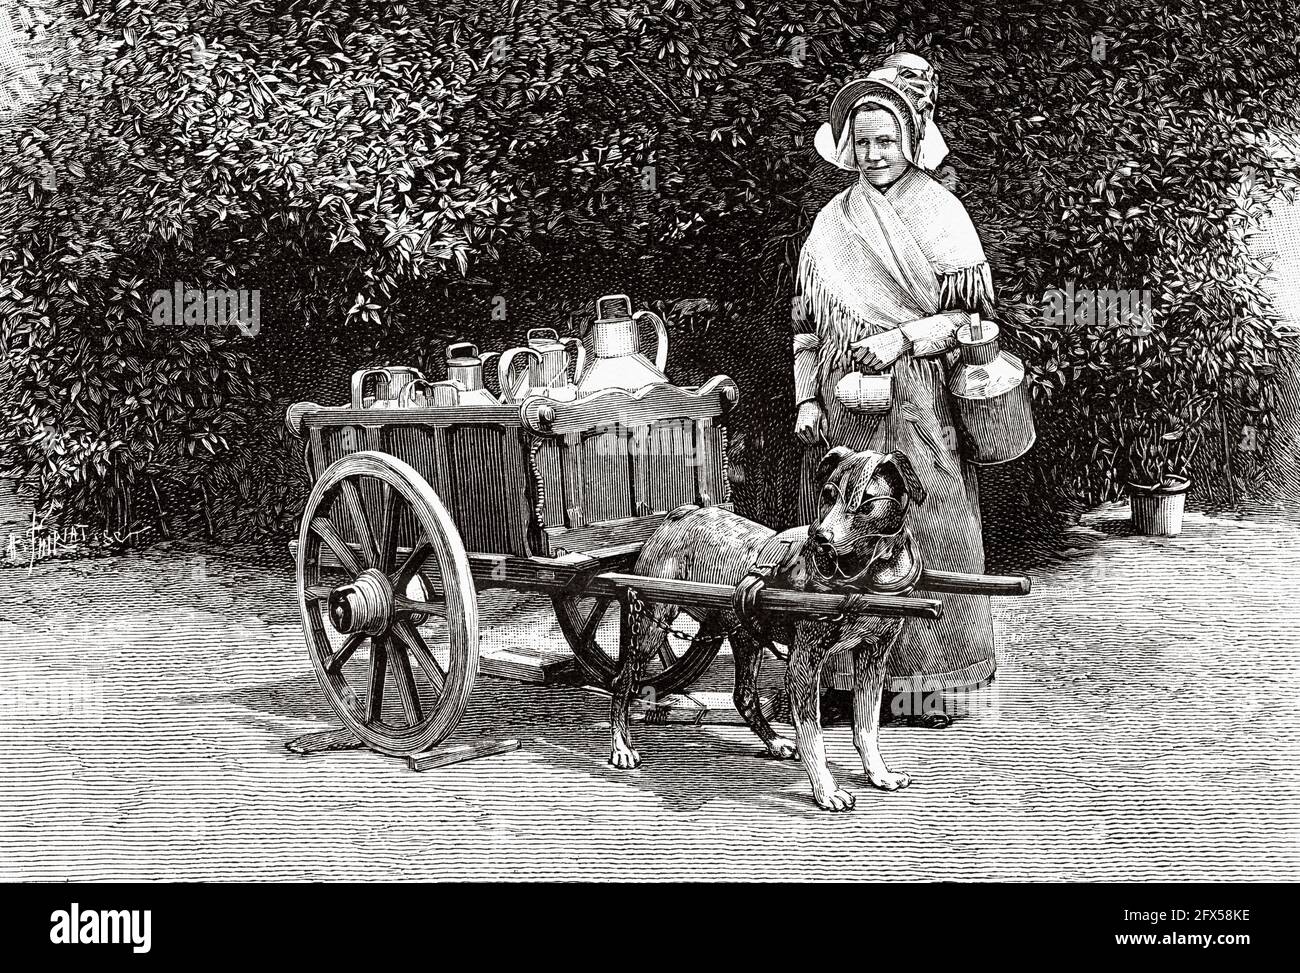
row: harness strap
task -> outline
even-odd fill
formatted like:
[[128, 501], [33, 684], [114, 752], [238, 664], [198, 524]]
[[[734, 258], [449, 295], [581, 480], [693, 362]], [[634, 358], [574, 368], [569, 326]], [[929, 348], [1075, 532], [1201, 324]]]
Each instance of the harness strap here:
[[739, 622], [760, 645], [776, 653], [773, 640], [766, 623], [756, 608], [759, 593], [782, 567], [791, 561], [795, 538], [776, 535], [761, 548], [755, 563], [736, 586], [732, 600], [732, 606]]

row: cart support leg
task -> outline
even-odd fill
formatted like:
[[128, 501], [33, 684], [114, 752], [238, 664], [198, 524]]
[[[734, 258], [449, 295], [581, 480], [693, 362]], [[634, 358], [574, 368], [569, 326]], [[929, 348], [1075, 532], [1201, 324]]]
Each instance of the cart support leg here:
[[291, 752], [299, 754], [308, 754], [346, 750], [361, 749], [366, 745], [345, 728], [309, 733], [288, 742], [286, 746]]

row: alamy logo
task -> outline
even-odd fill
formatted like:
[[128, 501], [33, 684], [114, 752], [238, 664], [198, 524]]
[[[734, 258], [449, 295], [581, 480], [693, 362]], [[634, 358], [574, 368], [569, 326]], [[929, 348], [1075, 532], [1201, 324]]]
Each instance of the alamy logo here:
[[151, 319], [157, 327], [186, 327], [218, 329], [234, 325], [246, 336], [253, 337], [260, 331], [260, 289], [213, 289], [187, 288], [177, 281], [172, 289], [159, 289], [153, 293], [151, 301]]
[[73, 902], [69, 910], [57, 910], [52, 913], [50, 939], [53, 944], [131, 944], [133, 952], [138, 954], [149, 953], [151, 946], [151, 910], [81, 910], [78, 903]]
[[1152, 293], [1149, 289], [1108, 289], [1076, 288], [1073, 281], [1067, 281], [1065, 288], [1053, 288], [1045, 292], [1041, 318], [1046, 326], [1057, 328], [1089, 328], [1095, 326], [1120, 330], [1137, 337], [1149, 336], [1155, 329], [1153, 314], [1154, 308]]

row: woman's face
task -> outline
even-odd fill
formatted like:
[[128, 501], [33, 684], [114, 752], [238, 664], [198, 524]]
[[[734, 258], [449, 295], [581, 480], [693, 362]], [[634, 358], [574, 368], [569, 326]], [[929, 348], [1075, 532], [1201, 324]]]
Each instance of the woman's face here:
[[889, 185], [902, 175], [909, 164], [903, 153], [901, 138], [898, 122], [892, 114], [881, 108], [856, 112], [854, 123], [855, 156], [860, 170], [872, 185], [882, 187]]

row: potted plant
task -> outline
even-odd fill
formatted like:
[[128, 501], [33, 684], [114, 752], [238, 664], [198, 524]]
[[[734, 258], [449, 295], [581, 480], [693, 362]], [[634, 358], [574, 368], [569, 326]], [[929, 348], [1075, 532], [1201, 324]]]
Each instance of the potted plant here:
[[1182, 528], [1186, 493], [1191, 486], [1190, 467], [1193, 458], [1204, 437], [1202, 422], [1212, 402], [1191, 402], [1181, 415], [1165, 410], [1139, 417], [1132, 427], [1128, 443], [1126, 483], [1129, 496], [1131, 521], [1135, 532], [1147, 536], [1177, 536]]

